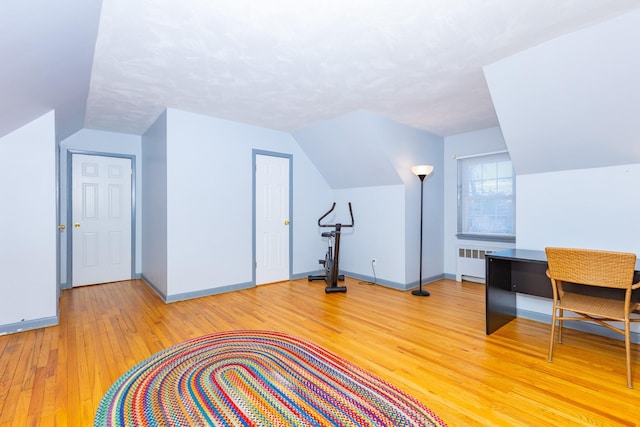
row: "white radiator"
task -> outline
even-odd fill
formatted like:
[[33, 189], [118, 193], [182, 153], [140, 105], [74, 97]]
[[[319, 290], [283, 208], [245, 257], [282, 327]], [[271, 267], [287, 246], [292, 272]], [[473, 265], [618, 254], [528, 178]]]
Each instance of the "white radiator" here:
[[457, 248], [457, 256], [456, 281], [466, 280], [481, 283], [485, 283], [485, 255], [492, 252], [513, 247], [513, 244], [495, 243], [487, 243], [481, 244], [460, 242]]

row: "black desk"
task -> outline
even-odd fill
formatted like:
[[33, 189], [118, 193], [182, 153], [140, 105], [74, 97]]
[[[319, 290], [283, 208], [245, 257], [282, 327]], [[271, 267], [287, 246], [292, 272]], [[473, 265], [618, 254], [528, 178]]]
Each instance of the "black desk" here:
[[[486, 254], [485, 260], [486, 268], [486, 335], [492, 333], [516, 317], [516, 293], [521, 293], [548, 298], [552, 298], [552, 290], [550, 281], [546, 274], [548, 266], [545, 252], [541, 251], [518, 249], [509, 249]], [[585, 293], [622, 299], [624, 295], [623, 291], [615, 289], [600, 289], [581, 286]], [[640, 259], [636, 264], [634, 282], [638, 282], [640, 278]], [[640, 289], [633, 292], [633, 300], [640, 299]], [[570, 290], [571, 285], [567, 284], [565, 289]], [[574, 285], [577, 290], [578, 285]]]

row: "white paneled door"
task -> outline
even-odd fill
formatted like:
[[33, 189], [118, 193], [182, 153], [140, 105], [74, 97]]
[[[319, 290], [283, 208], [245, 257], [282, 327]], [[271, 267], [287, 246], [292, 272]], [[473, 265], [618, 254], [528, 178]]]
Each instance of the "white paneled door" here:
[[255, 175], [256, 187], [256, 285], [289, 280], [290, 246], [289, 242], [290, 230], [289, 205], [289, 168], [290, 158], [265, 155], [256, 155], [256, 170]]
[[72, 159], [72, 285], [78, 286], [131, 279], [132, 265], [132, 220], [132, 202], [131, 191], [132, 169], [131, 159], [91, 155], [73, 154]]

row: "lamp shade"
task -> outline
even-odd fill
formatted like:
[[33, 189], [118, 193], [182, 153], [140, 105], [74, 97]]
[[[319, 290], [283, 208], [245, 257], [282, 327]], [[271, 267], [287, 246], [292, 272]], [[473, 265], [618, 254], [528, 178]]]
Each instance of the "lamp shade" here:
[[433, 171], [434, 167], [431, 165], [419, 165], [411, 167], [411, 171], [417, 176], [426, 176], [430, 175]]

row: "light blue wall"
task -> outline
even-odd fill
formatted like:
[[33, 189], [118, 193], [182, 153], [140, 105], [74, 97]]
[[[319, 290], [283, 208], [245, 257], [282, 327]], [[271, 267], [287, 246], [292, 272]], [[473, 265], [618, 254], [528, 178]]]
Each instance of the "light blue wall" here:
[[[397, 124], [393, 124], [396, 132], [387, 134], [387, 154], [394, 164], [405, 185], [405, 233], [406, 237], [405, 254], [406, 288], [419, 286], [420, 263], [422, 263], [422, 278], [423, 284], [443, 278], [444, 212], [444, 164], [443, 159], [444, 143], [442, 138], [426, 132], [407, 127], [399, 128]], [[425, 178], [422, 191], [420, 180], [409, 169], [417, 164], [429, 164], [435, 166], [432, 174]], [[420, 260], [420, 206], [421, 190], [423, 194], [423, 256]]]
[[485, 67], [485, 75], [501, 128], [510, 151], [515, 170], [518, 175], [587, 168], [603, 167], [640, 162], [638, 138], [640, 132], [640, 85], [637, 78], [640, 72], [640, 10], [638, 10], [566, 35], [518, 53]]
[[[640, 178], [640, 153], [638, 142], [640, 131], [640, 87], [637, 76], [640, 71], [640, 11], [635, 11], [564, 36], [516, 54], [485, 67], [485, 75], [500, 123], [516, 171], [516, 244], [518, 248], [543, 250], [547, 246], [564, 246], [628, 251], [640, 254], [638, 239], [640, 228], [636, 213], [640, 204], [635, 196]], [[523, 295], [517, 295], [518, 316], [550, 321], [551, 300]]]
[[0, 211], [0, 221], [4, 226], [0, 247], [0, 334], [58, 324], [56, 265], [56, 241], [58, 232], [56, 221], [56, 149], [54, 115], [53, 111], [0, 138], [0, 151], [3, 161], [0, 171], [0, 191], [3, 207]]
[[[60, 201], [60, 221], [68, 227], [67, 221], [68, 207], [66, 202], [68, 198], [67, 154], [69, 150], [98, 154], [127, 155], [135, 156], [136, 183], [135, 194], [140, 196], [142, 187], [141, 162], [141, 136], [86, 129], [82, 129], [59, 143]], [[141, 246], [142, 236], [142, 225], [141, 204], [136, 199], [136, 214], [134, 244], [135, 263], [134, 270], [135, 275], [140, 274], [142, 267], [141, 260], [142, 250]], [[69, 287], [67, 269], [67, 260], [68, 250], [66, 238], [60, 242], [60, 254], [61, 282], [64, 287]]]
[[[409, 171], [415, 164], [430, 164], [435, 166], [434, 173], [424, 183], [424, 225], [423, 282], [442, 278], [443, 264], [442, 252], [443, 238], [443, 139], [433, 134], [404, 125], [367, 111], [358, 111], [294, 132], [294, 137], [312, 158], [334, 190], [334, 196], [341, 209], [346, 209], [347, 202], [352, 201], [356, 227], [343, 233], [343, 245], [341, 251], [341, 269], [351, 275], [397, 288], [407, 289], [418, 284], [419, 270], [420, 180]], [[371, 262], [376, 257], [375, 278]]]
[[[640, 224], [637, 214], [640, 210], [640, 199], [634, 196], [640, 182], [640, 164], [627, 165], [523, 175], [517, 177], [517, 247], [526, 249], [543, 250], [547, 246], [561, 246], [632, 252], [640, 256]], [[518, 295], [517, 302], [518, 315], [548, 322], [552, 308], [550, 300], [524, 295]], [[640, 325], [632, 323], [632, 331], [640, 333]]]
[[166, 113], [163, 113], [142, 137], [142, 193], [140, 198], [142, 207], [142, 276], [162, 297], [166, 297], [168, 292], [167, 265], [167, 147]]
[[[350, 275], [396, 288], [405, 288], [406, 279], [405, 258], [405, 227], [405, 190], [403, 185], [354, 188], [335, 191], [336, 207], [337, 213], [331, 222], [349, 223], [348, 202], [352, 202], [355, 224], [353, 228], [343, 229], [341, 240], [340, 270]], [[375, 274], [371, 261], [376, 258]]]
[[548, 246], [568, 246], [630, 252], [640, 255], [640, 222], [637, 217], [640, 210], [640, 198], [636, 197], [640, 183], [640, 164], [626, 165], [535, 174], [517, 176], [517, 242], [519, 248], [541, 250]]
[[402, 182], [390, 158], [386, 156], [390, 140], [387, 136], [398, 131], [403, 132], [410, 128], [399, 124], [368, 111], [356, 111], [309, 126], [294, 132], [293, 136], [321, 173], [332, 189], [358, 188], [368, 186], [400, 185]]
[[[324, 244], [316, 233], [316, 219], [332, 200], [331, 191], [322, 177], [290, 134], [210, 117], [169, 109], [166, 113], [166, 245], [167, 285], [165, 297], [169, 301], [253, 286], [252, 270], [253, 266], [253, 219], [252, 166], [254, 149], [293, 155], [293, 215], [292, 222], [293, 244], [293, 275], [304, 275], [319, 268], [317, 261], [324, 252]], [[146, 138], [143, 142], [143, 153], [146, 153]], [[146, 219], [150, 207], [145, 203]]]
[[[343, 270], [358, 276], [374, 278], [370, 260], [376, 256], [379, 279], [386, 284], [405, 289], [412, 284], [417, 285], [419, 266], [419, 180], [411, 174], [410, 167], [418, 162], [434, 164], [437, 172], [425, 182], [425, 242], [423, 279], [442, 277], [443, 171], [441, 138], [364, 112], [355, 116], [369, 144], [373, 145], [393, 172], [394, 180], [407, 181], [408, 195], [404, 185], [378, 186], [332, 190], [290, 134], [175, 110], [167, 110], [167, 194], [168, 282], [167, 297], [196, 295], [222, 288], [252, 286], [252, 196], [251, 165], [253, 149], [292, 154], [294, 175], [293, 262], [294, 278], [319, 270], [318, 259], [324, 257], [326, 241], [319, 236], [323, 230], [316, 226], [317, 220], [336, 200], [345, 210], [347, 201], [352, 201], [357, 223], [356, 229], [345, 231], [341, 264]], [[376, 165], [369, 165], [371, 176], [377, 175]], [[357, 173], [357, 169], [342, 172]]]

